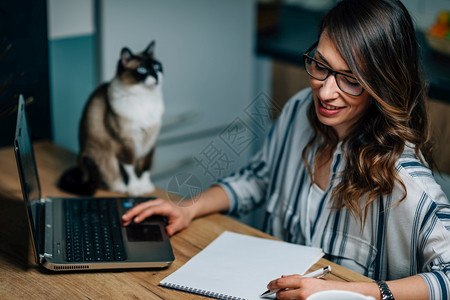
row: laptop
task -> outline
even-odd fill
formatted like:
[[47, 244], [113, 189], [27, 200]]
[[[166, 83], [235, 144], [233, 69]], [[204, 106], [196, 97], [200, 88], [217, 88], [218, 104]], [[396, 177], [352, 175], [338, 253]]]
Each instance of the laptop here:
[[14, 145], [17, 164], [27, 215], [36, 262], [46, 268], [53, 271], [74, 271], [120, 269], [161, 268], [167, 267], [173, 262], [174, 257], [170, 241], [165, 229], [165, 219], [160, 216], [154, 216], [147, 219], [142, 223], [123, 227], [120, 217], [127, 210], [140, 202], [147, 201], [152, 198], [146, 197], [81, 197], [77, 198], [41, 197], [41, 190], [26, 114], [24, 98], [20, 94], [19, 99], [15, 140]]

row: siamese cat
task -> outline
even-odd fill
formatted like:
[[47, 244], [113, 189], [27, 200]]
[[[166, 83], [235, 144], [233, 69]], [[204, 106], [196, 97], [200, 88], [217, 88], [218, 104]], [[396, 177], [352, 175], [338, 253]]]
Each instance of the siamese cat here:
[[144, 51], [138, 54], [134, 54], [126, 47], [122, 49], [118, 63], [115, 77], [109, 82], [101, 85], [92, 93], [84, 109], [79, 128], [79, 136], [80, 152], [78, 156], [78, 166], [65, 172], [61, 177], [59, 183], [60, 188], [75, 194], [86, 195], [93, 195], [98, 187], [132, 195], [139, 195], [154, 192], [154, 186], [151, 181], [150, 172], [156, 141], [161, 127], [164, 108], [162, 89], [163, 69], [161, 64], [154, 56], [155, 41], [152, 41]]

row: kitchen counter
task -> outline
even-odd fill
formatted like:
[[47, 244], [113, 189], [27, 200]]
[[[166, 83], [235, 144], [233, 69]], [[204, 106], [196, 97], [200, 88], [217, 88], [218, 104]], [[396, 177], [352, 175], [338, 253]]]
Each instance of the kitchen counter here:
[[[258, 34], [257, 47], [257, 54], [269, 57], [296, 65], [303, 65], [302, 58], [302, 53], [318, 39], [318, 22], [325, 13], [321, 11], [309, 11], [296, 6], [285, 5], [280, 8], [278, 17], [279, 21], [277, 28], [270, 33], [267, 32]], [[450, 103], [450, 56], [445, 56], [434, 51], [428, 46], [423, 32], [418, 31], [417, 34], [418, 41], [421, 47], [421, 56], [425, 74], [429, 83], [429, 97], [438, 100], [445, 102]]]

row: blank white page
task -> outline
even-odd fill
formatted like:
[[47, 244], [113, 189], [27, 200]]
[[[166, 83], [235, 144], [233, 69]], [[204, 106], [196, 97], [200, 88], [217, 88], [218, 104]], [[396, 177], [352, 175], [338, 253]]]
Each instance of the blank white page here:
[[225, 231], [209, 245], [176, 271], [161, 281], [160, 285], [171, 288], [204, 295], [222, 299], [260, 299], [260, 295], [265, 291], [268, 283], [272, 280], [278, 278], [282, 275], [303, 274], [324, 255], [321, 249], [293, 244], [285, 242], [261, 238]]

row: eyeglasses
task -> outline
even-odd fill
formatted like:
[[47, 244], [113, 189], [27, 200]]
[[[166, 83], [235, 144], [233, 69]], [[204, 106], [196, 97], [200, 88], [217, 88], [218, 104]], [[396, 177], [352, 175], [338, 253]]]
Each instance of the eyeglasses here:
[[310, 54], [318, 44], [318, 40], [303, 54], [303, 58], [305, 67], [308, 74], [312, 77], [320, 81], [325, 81], [331, 73], [335, 77], [336, 83], [340, 90], [347, 94], [354, 96], [360, 96], [364, 90], [364, 89], [355, 77], [345, 74], [345, 73], [333, 70], [332, 68], [314, 58], [310, 56]]

